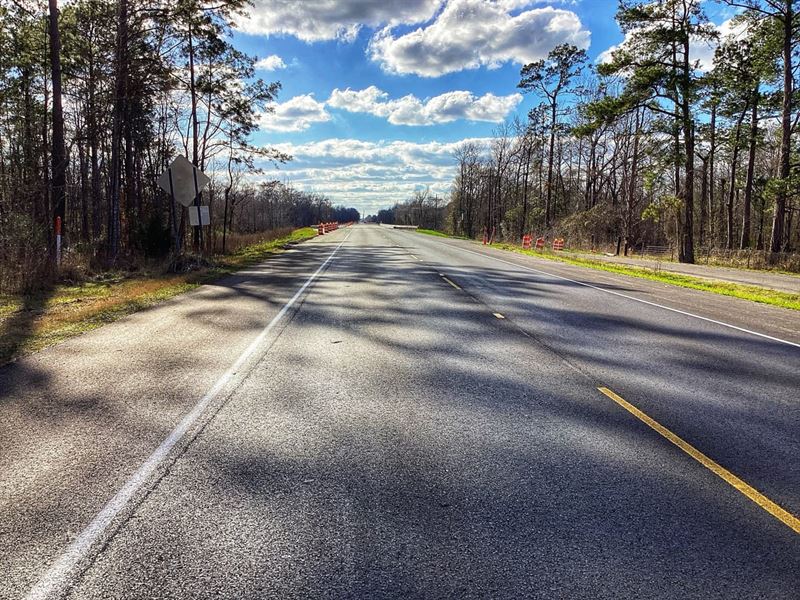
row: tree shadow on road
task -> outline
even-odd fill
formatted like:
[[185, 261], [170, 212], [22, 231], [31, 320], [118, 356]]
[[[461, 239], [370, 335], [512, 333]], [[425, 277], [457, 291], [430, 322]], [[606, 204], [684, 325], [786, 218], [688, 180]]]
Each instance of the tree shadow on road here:
[[21, 352], [25, 350], [36, 330], [37, 321], [44, 311], [55, 290], [55, 286], [49, 285], [39, 290], [19, 296], [18, 306], [11, 309], [9, 313], [0, 319], [0, 369], [4, 364], [17, 358]]
[[[646, 411], [671, 415], [679, 433], [708, 442], [702, 449], [717, 457], [756, 438], [767, 456], [781, 456], [797, 438], [795, 406], [760, 411], [747, 403], [693, 397], [712, 373], [719, 389], [747, 382], [788, 387], [798, 375], [773, 375], [794, 358], [765, 340], [670, 320], [615, 313], [600, 305], [584, 308], [558, 300], [575, 282], [512, 277], [508, 269], [456, 268], [447, 270], [475, 299], [444, 282], [435, 266], [410, 260], [404, 251], [376, 245], [342, 249], [282, 322], [279, 340], [265, 349], [247, 380], [194, 441], [104, 553], [89, 576], [122, 582], [129, 576], [146, 585], [176, 585], [201, 560], [203, 583], [211, 591], [240, 575], [253, 577], [252, 587], [220, 588], [220, 596], [250, 598], [290, 596], [365, 597], [675, 597], [680, 590], [691, 596], [761, 581], [778, 594], [799, 581], [790, 538], [763, 534], [759, 511], [692, 463], [598, 393], [594, 383], [561, 360], [594, 365], [591, 376], [614, 382], [623, 371], [635, 390], [644, 381], [653, 393]], [[205, 305], [186, 311], [186, 318], [204, 323], [209, 343], [221, 343], [232, 329], [254, 337], [333, 248], [320, 247], [317, 261], [287, 256], [264, 271], [250, 270], [204, 287]], [[100, 438], [147, 457], [146, 436], [157, 446], [165, 420], [153, 416], [169, 406], [178, 414], [194, 402], [143, 395], [126, 408], [117, 397], [99, 398], [88, 388], [73, 393], [76, 422], [100, 412]], [[175, 386], [174, 374], [187, 371], [192, 347], [178, 363], [148, 364], [143, 374], [165, 388]], [[492, 316], [492, 295], [502, 290], [517, 299], [518, 312], [501, 321]], [[93, 494], [108, 475], [79, 463], [85, 493]], [[796, 499], [796, 467], [781, 464], [789, 497]], [[777, 360], [771, 370], [753, 371], [753, 355]], [[740, 452], [739, 463], [757, 471], [767, 462]], [[39, 401], [58, 419], [58, 406], [47, 404], [47, 386], [42, 386]], [[51, 426], [46, 443], [61, 449], [58, 428]], [[140, 463], [120, 460], [118, 480]], [[246, 316], [232, 299], [251, 299]], [[691, 407], [700, 407], [704, 418], [693, 421]], [[125, 546], [135, 549], [136, 562], [125, 558]], [[120, 372], [142, 364], [121, 361]], [[288, 268], [300, 259], [307, 260], [301, 269]], [[743, 522], [756, 513], [758, 526]], [[733, 398], [749, 398], [744, 387]], [[210, 368], [198, 360], [195, 371]], [[486, 290], [470, 283], [483, 279]]]

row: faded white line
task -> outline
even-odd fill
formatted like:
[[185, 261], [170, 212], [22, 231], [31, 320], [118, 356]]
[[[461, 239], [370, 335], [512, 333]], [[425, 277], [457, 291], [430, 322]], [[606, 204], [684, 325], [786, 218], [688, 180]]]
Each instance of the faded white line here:
[[351, 234], [349, 230], [347, 235], [283, 307], [206, 394], [183, 419], [160, 445], [126, 482], [124, 485], [50, 567], [26, 595], [26, 600], [42, 600], [59, 596], [64, 593], [77, 566], [88, 557], [94, 544], [98, 541], [115, 518], [122, 512], [139, 489], [145, 484], [168, 454], [197, 421], [215, 398], [230, 382], [239, 370], [257, 350], [275, 326], [279, 323], [308, 287], [325, 268]]
[[593, 285], [588, 283], [572, 279], [541, 270], [498, 258], [494, 256], [477, 252], [442, 242], [437, 242], [450, 247], [519, 268], [563, 280], [620, 297], [694, 318], [719, 325], [756, 336], [795, 347], [800, 349], [800, 344], [754, 331], [727, 323], [649, 301], [631, 296], [618, 292]]

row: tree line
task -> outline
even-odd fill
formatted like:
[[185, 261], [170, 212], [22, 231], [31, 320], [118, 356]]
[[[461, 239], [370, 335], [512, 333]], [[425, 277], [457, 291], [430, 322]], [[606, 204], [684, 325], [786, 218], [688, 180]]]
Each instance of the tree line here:
[[[359, 222], [360, 215], [357, 209], [334, 204], [326, 195], [296, 189], [289, 184], [274, 180], [257, 183], [235, 180], [230, 188], [226, 182], [212, 179], [206, 194], [212, 222], [224, 225], [207, 229], [208, 235], [203, 240], [204, 252], [225, 254], [232, 249], [229, 240], [231, 236], [248, 238], [252, 234], [279, 229], [311, 226], [324, 222]], [[163, 235], [163, 231], [155, 230], [144, 237], [150, 245], [146, 249], [146, 253], [154, 256], [165, 255], [168, 251], [169, 237]]]
[[[315, 225], [321, 222], [358, 222], [361, 216], [356, 209], [333, 204], [325, 195], [298, 190], [289, 185], [276, 181], [268, 181], [256, 185], [250, 184], [238, 186], [229, 198], [229, 216], [235, 215], [237, 225], [236, 230], [243, 233], [250, 233], [287, 227], [303, 227]], [[220, 212], [224, 208], [219, 206]]]
[[429, 188], [414, 190], [409, 201], [395, 203], [392, 207], [379, 210], [376, 215], [369, 215], [364, 221], [389, 224], [408, 225], [414, 225], [422, 228], [438, 230], [446, 228], [448, 205], [446, 200], [437, 195], [431, 193]]
[[[248, 218], [246, 228], [309, 224], [309, 213], [320, 217], [336, 213], [329, 200], [272, 182], [262, 186], [247, 183], [258, 179], [261, 164], [278, 164], [292, 158], [275, 150], [254, 145], [251, 140], [261, 114], [269, 110], [281, 86], [255, 77], [254, 60], [231, 44], [230, 30], [233, 19], [247, 9], [249, 0], [177, 0], [75, 0], [60, 7], [52, 0], [45, 5], [33, 0], [0, 0], [0, 286], [34, 285], [53, 272], [56, 222], [60, 220], [64, 242], [69, 254], [103, 268], [126, 265], [157, 252], [178, 254], [189, 248], [211, 250], [212, 239], [224, 238], [237, 227], [237, 218], [259, 206], [270, 206], [277, 215]], [[213, 230], [201, 249], [197, 228], [189, 227], [186, 210], [174, 204], [155, 182], [178, 153], [214, 178], [202, 201], [212, 206]]]
[[[698, 248], [758, 248], [774, 254], [795, 251], [800, 243], [797, 128], [800, 117], [797, 99], [798, 39], [800, 4], [797, 0], [721, 0], [737, 10], [732, 35], [723, 39], [704, 13], [702, 0], [621, 0], [616, 17], [627, 39], [598, 65], [589, 65], [585, 51], [570, 45], [559, 45], [543, 60], [523, 66], [518, 87], [541, 101], [525, 118], [499, 126], [489, 144], [464, 143], [456, 153], [458, 170], [451, 191], [448, 228], [459, 235], [517, 239], [525, 233], [568, 236], [574, 245], [615, 244], [619, 253], [644, 244], [672, 244], [682, 262], [694, 262]], [[698, 46], [717, 43], [713, 66], [704, 72], [693, 56]]]

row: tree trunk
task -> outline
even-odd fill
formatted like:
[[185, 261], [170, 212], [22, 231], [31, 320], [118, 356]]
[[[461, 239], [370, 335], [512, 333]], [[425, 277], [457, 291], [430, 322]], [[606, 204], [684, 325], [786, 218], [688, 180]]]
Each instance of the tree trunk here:
[[554, 97], [551, 103], [551, 118], [549, 144], [547, 183], [547, 188], [545, 206], [545, 229], [549, 229], [551, 224], [552, 191], [553, 183], [554, 144], [555, 140], [557, 112], [557, 103]]
[[736, 181], [741, 133], [741, 126], [747, 111], [746, 107], [739, 117], [736, 124], [735, 129], [734, 141], [732, 151], [732, 161], [730, 175], [730, 184], [726, 208], [726, 249], [733, 249], [733, 240], [734, 236], [733, 225], [734, 221], [733, 214], [733, 210], [736, 187]]
[[119, 252], [120, 236], [120, 202], [122, 178], [122, 135], [125, 106], [125, 93], [127, 86], [128, 8], [128, 0], [118, 0], [117, 31], [117, 43], [115, 53], [115, 93], [112, 118], [112, 131], [110, 177], [111, 186], [109, 200], [108, 229], [108, 260], [112, 265], [116, 260]]
[[526, 147], [526, 152], [524, 156], [525, 166], [523, 176], [522, 210], [521, 228], [520, 237], [525, 234], [528, 218], [528, 192], [530, 168], [530, 162], [532, 151], [532, 144], [528, 143]]
[[754, 173], [756, 154], [758, 119], [758, 88], [756, 88], [752, 102], [749, 144], [749, 149], [746, 184], [744, 195], [742, 230], [740, 244], [740, 248], [743, 249], [750, 247], [751, 218], [752, 196], [754, 181]]
[[121, 224], [121, 230], [125, 229], [124, 233], [129, 249], [132, 245], [134, 236], [135, 227], [138, 217], [136, 213], [136, 192], [135, 185], [136, 181], [134, 159], [134, 145], [132, 131], [129, 122], [131, 116], [130, 101], [126, 102], [125, 119], [123, 130], [124, 148], [125, 193], [124, 218]]
[[794, 12], [792, 7], [794, 0], [785, 0], [785, 11], [783, 17], [783, 91], [781, 125], [780, 175], [781, 185], [776, 198], [770, 249], [774, 254], [783, 250], [784, 224], [786, 213], [786, 199], [791, 167], [790, 162], [791, 149], [793, 74], [792, 63]]
[[634, 211], [636, 204], [635, 199], [637, 186], [639, 151], [639, 140], [641, 129], [638, 111], [635, 116], [635, 127], [631, 166], [630, 181], [627, 193], [624, 254], [628, 256], [628, 250], [631, 246]]
[[685, 150], [684, 207], [683, 230], [679, 255], [679, 262], [694, 263], [694, 236], [693, 227], [694, 205], [694, 124], [691, 113], [690, 94], [690, 84], [692, 76], [689, 53], [690, 47], [689, 35], [685, 35], [683, 43], [683, 62], [681, 76], [682, 84], [681, 97], [681, 112], [684, 138]]
[[96, 79], [93, 49], [88, 58], [88, 70], [89, 78], [87, 83], [88, 93], [87, 128], [89, 151], [91, 167], [91, 205], [92, 209], [91, 226], [91, 238], [94, 243], [101, 237], [101, 220], [100, 216], [102, 191], [101, 190], [101, 177], [99, 159], [99, 147], [96, 98]]
[[82, 143], [78, 145], [79, 161], [80, 183], [81, 230], [81, 235], [80, 237], [82, 242], [88, 242], [90, 238], [89, 221], [89, 209], [88, 200], [90, 195], [89, 176], [89, 167], [87, 157], [86, 147]]
[[701, 203], [700, 212], [699, 235], [699, 243], [701, 248], [705, 245], [706, 237], [706, 232], [708, 217], [707, 203], [708, 197], [708, 157], [701, 157], [702, 164], [701, 171]]
[[715, 219], [715, 164], [716, 142], [716, 113], [717, 107], [715, 102], [711, 108], [710, 131], [710, 144], [708, 161], [709, 177], [708, 216], [709, 222], [709, 245], [712, 245], [715, 241], [716, 228], [714, 227]]
[[66, 164], [67, 160], [64, 133], [64, 124], [62, 102], [62, 92], [60, 50], [60, 41], [57, 0], [49, 0], [49, 31], [53, 106], [52, 115], [52, 142], [51, 147], [52, 191], [53, 221], [61, 219], [62, 237], [65, 233], [66, 229], [65, 217], [66, 201]]
[[[198, 165], [198, 136], [199, 132], [197, 110], [197, 97], [195, 76], [194, 57], [193, 28], [190, 20], [188, 31], [189, 39], [189, 65], [190, 85], [191, 107], [192, 135], [192, 145], [193, 149], [192, 158], [192, 163], [196, 168]], [[200, 251], [201, 240], [200, 242], [201, 226], [193, 228], [192, 234], [194, 251]], [[194, 203], [200, 203], [196, 198]]]

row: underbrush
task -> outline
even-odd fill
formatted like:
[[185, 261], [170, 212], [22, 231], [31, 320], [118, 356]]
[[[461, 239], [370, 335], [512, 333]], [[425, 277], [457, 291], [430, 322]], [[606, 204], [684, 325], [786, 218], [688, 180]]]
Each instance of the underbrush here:
[[0, 364], [92, 329], [185, 292], [221, 276], [262, 261], [292, 244], [315, 237], [316, 229], [309, 227], [293, 230], [287, 229], [241, 238], [236, 251], [224, 256], [204, 257], [185, 255], [177, 261], [139, 265], [132, 269], [93, 273], [86, 262], [64, 263], [58, 280], [45, 281], [36, 288], [22, 293], [0, 294]]
[[443, 237], [457, 239], [469, 239], [467, 237], [451, 235], [441, 231], [429, 229], [417, 229], [416, 232], [438, 237]]
[[[263, 243], [290, 236], [294, 230], [288, 226], [287, 228], [280, 228], [264, 232], [246, 233], [228, 233], [226, 239], [226, 254], [232, 254], [247, 247]], [[222, 236], [218, 235], [216, 241], [215, 254], [222, 254]]]

